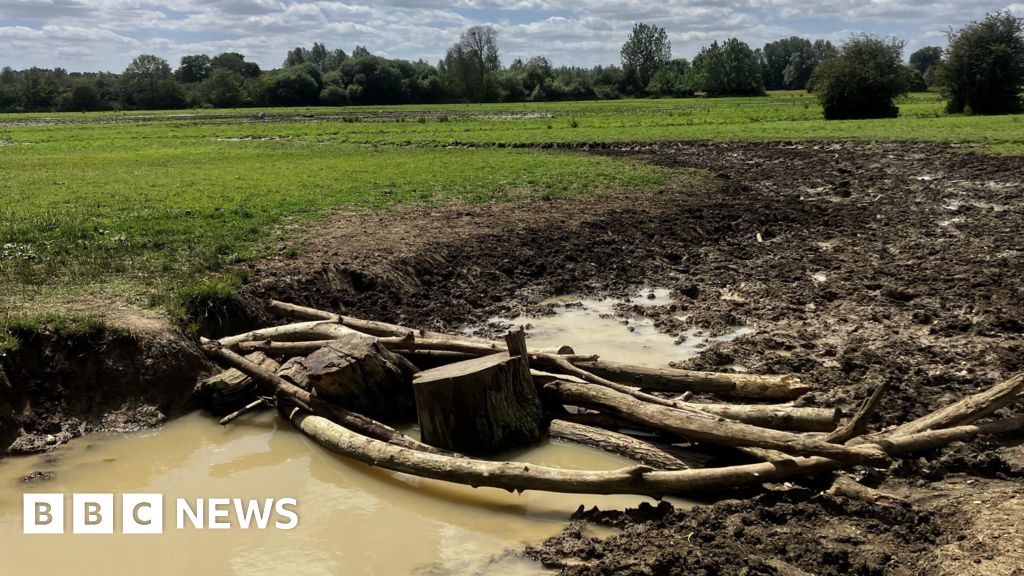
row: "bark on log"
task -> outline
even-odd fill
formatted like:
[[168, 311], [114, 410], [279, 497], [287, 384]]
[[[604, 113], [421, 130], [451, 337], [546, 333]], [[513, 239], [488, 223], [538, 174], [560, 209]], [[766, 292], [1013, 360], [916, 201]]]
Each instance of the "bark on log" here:
[[[200, 384], [197, 396], [201, 405], [216, 414], [222, 414], [236, 409], [247, 402], [251, 401], [257, 389], [257, 383], [249, 376], [233, 367], [205, 380]], [[278, 363], [260, 352], [255, 352], [246, 356], [247, 360], [271, 372], [276, 371], [279, 367]]]
[[412, 387], [412, 371], [408, 368], [404, 359], [400, 359], [377, 343], [375, 338], [359, 334], [350, 334], [320, 349], [299, 361], [305, 370], [309, 382], [316, 389], [318, 396], [329, 399], [347, 409], [381, 420], [402, 420], [411, 419], [415, 413], [415, 404]]
[[269, 305], [271, 309], [283, 315], [294, 318], [323, 319], [332, 321], [366, 334], [384, 337], [394, 336], [403, 337], [410, 334], [418, 337], [447, 339], [451, 337], [445, 334], [431, 331], [414, 329], [390, 323], [361, 319], [345, 315], [335, 314], [307, 307], [272, 300]]
[[841, 444], [867, 433], [867, 424], [872, 414], [876, 411], [879, 406], [883, 396], [888, 387], [888, 381], [884, 381], [861, 406], [849, 421], [841, 427], [837, 429], [825, 436], [825, 441]]
[[235, 336], [223, 338], [218, 341], [221, 346], [235, 351], [241, 343], [246, 342], [271, 340], [290, 342], [308, 340], [315, 340], [336, 339], [352, 334], [362, 334], [357, 331], [335, 322], [320, 320], [261, 329]]
[[650, 404], [607, 388], [569, 382], [557, 382], [544, 385], [543, 390], [554, 394], [559, 401], [606, 411], [641, 425], [663, 429], [692, 440], [739, 447], [749, 446], [772, 449], [795, 455], [814, 455], [832, 458], [842, 462], [878, 466], [888, 464], [889, 458], [879, 448], [872, 446], [849, 447], [833, 444], [791, 433], [763, 428], [715, 417], [696, 410], [669, 408]]
[[845, 476], [838, 476], [834, 481], [833, 485], [826, 491], [827, 495], [840, 496], [847, 498], [881, 506], [895, 506], [904, 507], [910, 505], [907, 501], [894, 495], [882, 492], [878, 490], [867, 487]]
[[519, 357], [503, 352], [422, 372], [414, 378], [415, 403], [423, 441], [431, 445], [468, 454], [487, 454], [534, 443], [541, 438], [542, 409], [527, 368], [525, 374]]
[[569, 421], [556, 419], [551, 422], [549, 428], [549, 436], [554, 439], [569, 441], [593, 447], [625, 457], [658, 470], [677, 470], [689, 468], [684, 462], [651, 444], [620, 433], [594, 427], [577, 424]]
[[904, 436], [932, 429], [946, 428], [970, 423], [983, 418], [1008, 405], [1017, 401], [1024, 390], [1024, 373], [1014, 376], [1003, 382], [972, 396], [967, 397], [956, 403], [920, 418], [899, 426], [885, 433], [886, 437]]
[[603, 378], [648, 390], [670, 392], [698, 392], [711, 393], [722, 396], [759, 399], [792, 400], [808, 392], [811, 388], [793, 375], [764, 375], [703, 372], [665, 368], [653, 368], [613, 363], [598, 360], [591, 362], [574, 362], [577, 366]]
[[210, 357], [221, 361], [253, 378], [263, 394], [277, 398], [284, 397], [301, 405], [319, 415], [368, 437], [388, 444], [428, 453], [447, 455], [451, 457], [461, 457], [456, 454], [430, 446], [405, 435], [391, 427], [362, 415], [325, 402], [317, 397], [232, 351], [220, 346], [215, 342], [202, 338], [203, 351]]
[[237, 345], [237, 351], [244, 353], [259, 351], [274, 357], [285, 357], [304, 356], [312, 353], [321, 348], [337, 341], [337, 339], [330, 339], [326, 340], [317, 340], [294, 342], [277, 342], [270, 340], [259, 340], [242, 342]]
[[313, 386], [310, 381], [308, 370], [303, 362], [304, 358], [295, 357], [290, 359], [282, 365], [276, 370], [276, 374], [306, 391], [313, 391]]

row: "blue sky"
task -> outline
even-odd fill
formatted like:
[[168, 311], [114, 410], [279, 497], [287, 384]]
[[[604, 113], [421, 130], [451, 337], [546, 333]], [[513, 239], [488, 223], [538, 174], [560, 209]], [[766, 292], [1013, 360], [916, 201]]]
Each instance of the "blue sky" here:
[[0, 0], [0, 64], [19, 68], [60, 66], [72, 71], [123, 70], [133, 57], [143, 53], [158, 54], [176, 66], [182, 55], [239, 51], [265, 68], [279, 67], [288, 48], [318, 41], [348, 51], [360, 44], [383, 56], [437, 61], [467, 26], [486, 23], [497, 29], [503, 62], [542, 54], [558, 65], [617, 64], [619, 50], [633, 23], [641, 20], [667, 29], [675, 55], [690, 58], [705, 44], [735, 36], [755, 47], [782, 37], [796, 35], [840, 41], [859, 31], [907, 40], [907, 53], [924, 45], [944, 45], [946, 31], [992, 12], [1007, 9], [1024, 17], [1024, 3], [1003, 1], [845, 0], [804, 1], [788, 0], [670, 0], [658, 3], [647, 0], [393, 0], [378, 2], [345, 1], [211, 0]]

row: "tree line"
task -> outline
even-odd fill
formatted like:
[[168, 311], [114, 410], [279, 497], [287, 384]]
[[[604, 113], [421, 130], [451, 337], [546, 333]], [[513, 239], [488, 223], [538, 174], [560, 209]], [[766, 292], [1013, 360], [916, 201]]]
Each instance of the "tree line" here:
[[62, 69], [0, 70], [0, 111], [75, 111], [286, 106], [478, 102], [509, 102], [614, 99], [627, 97], [758, 96], [769, 90], [808, 90], [817, 93], [829, 118], [893, 115], [893, 100], [904, 93], [938, 87], [946, 92], [951, 112], [988, 113], [1021, 110], [1020, 92], [1024, 81], [1024, 44], [1021, 20], [1004, 11], [949, 34], [949, 47], [926, 46], [902, 60], [903, 43], [865, 35], [853, 36], [842, 46], [795, 36], [771, 42], [755, 49], [735, 37], [705, 46], [692, 60], [674, 58], [666, 30], [657, 26], [637, 22], [622, 47], [618, 66], [556, 67], [543, 55], [502, 65], [496, 31], [487, 25], [468, 28], [437, 64], [381, 57], [358, 45], [350, 54], [318, 43], [289, 50], [280, 68], [267, 72], [238, 53], [184, 55], [175, 70], [164, 58], [141, 54], [121, 73], [69, 73]]

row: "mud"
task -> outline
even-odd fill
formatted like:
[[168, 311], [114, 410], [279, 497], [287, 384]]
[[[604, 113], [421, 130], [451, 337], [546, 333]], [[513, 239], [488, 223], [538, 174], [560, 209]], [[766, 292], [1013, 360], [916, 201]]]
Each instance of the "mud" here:
[[[596, 199], [412, 208], [390, 213], [343, 212], [280, 251], [299, 248], [299, 257], [274, 259], [255, 265], [252, 293], [440, 330], [457, 330], [495, 318], [550, 312], [544, 299], [558, 295], [627, 297], [642, 285], [671, 288], [672, 303], [623, 311], [647, 317], [664, 333], [678, 338], [694, 328], [721, 335], [741, 325], [754, 333], [710, 346], [681, 366], [716, 369], [740, 365], [753, 372], [794, 372], [816, 388], [800, 403], [852, 408], [884, 380], [893, 386], [871, 426], [889, 426], [924, 414], [1024, 369], [1024, 284], [1024, 245], [1018, 236], [1024, 222], [1024, 159], [986, 156], [946, 145], [828, 143], [720, 144], [693, 143], [587, 151], [707, 172], [708, 180], [642, 194], [626, 191]], [[663, 509], [607, 515], [584, 513], [574, 527], [533, 554], [569, 574], [640, 574], [717, 573], [1010, 574], [1023, 563], [1024, 537], [985, 502], [1020, 504], [1020, 469], [1014, 458], [1020, 437], [959, 444], [897, 464], [889, 476], [866, 479], [891, 491], [906, 491], [912, 505], [906, 510], [875, 509], [818, 494], [829, 483], [778, 487], [756, 499], [725, 502], [690, 512]], [[583, 527], [590, 521], [621, 527], [624, 533], [596, 544]]]
[[0, 358], [0, 454], [23, 454], [44, 451], [93, 431], [130, 432], [150, 428], [194, 408], [192, 393], [198, 377], [210, 368], [194, 341], [165, 321], [139, 316], [81, 333], [66, 334], [49, 330], [23, 330], [15, 333], [21, 343], [18, 349]]

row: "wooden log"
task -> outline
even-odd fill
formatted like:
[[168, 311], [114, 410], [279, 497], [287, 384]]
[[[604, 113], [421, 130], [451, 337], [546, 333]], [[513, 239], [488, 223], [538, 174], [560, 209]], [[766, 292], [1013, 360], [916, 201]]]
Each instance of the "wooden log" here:
[[375, 338], [359, 334], [349, 334], [319, 349], [303, 359], [297, 359], [303, 368], [307, 379], [319, 396], [330, 400], [347, 409], [381, 420], [410, 420], [415, 413], [415, 404], [412, 387], [412, 369], [401, 359], [377, 343]]
[[555, 419], [551, 422], [549, 428], [549, 436], [554, 439], [573, 442], [593, 447], [625, 457], [658, 470], [676, 470], [688, 468], [687, 464], [672, 455], [649, 443], [639, 440], [627, 435], [600, 428], [582, 425], [564, 420]]
[[543, 391], [554, 395], [560, 402], [584, 406], [608, 412], [641, 425], [666, 430], [692, 440], [739, 447], [748, 446], [773, 449], [793, 455], [812, 455], [828, 457], [846, 463], [879, 466], [888, 465], [889, 459], [883, 451], [873, 446], [850, 447], [828, 443], [821, 440], [787, 432], [762, 428], [720, 418], [695, 410], [665, 407], [654, 405], [604, 387], [568, 382], [556, 382], [543, 385]]
[[598, 360], [589, 362], [574, 362], [576, 366], [603, 378], [648, 390], [670, 392], [702, 392], [731, 397], [759, 399], [792, 400], [808, 392], [811, 388], [793, 375], [764, 375], [704, 372], [665, 368], [654, 368], [621, 364]]
[[294, 342], [277, 342], [270, 340], [258, 340], [241, 342], [236, 347], [238, 351], [244, 354], [255, 351], [259, 351], [274, 357], [285, 357], [304, 356], [312, 353], [321, 348], [337, 341], [337, 339], [330, 339], [328, 340], [317, 340]]
[[867, 487], [845, 476], [838, 476], [826, 493], [835, 496], [839, 496], [880, 506], [891, 506], [904, 507], [909, 506], [908, 502], [900, 497]]
[[288, 317], [304, 319], [318, 319], [329, 320], [363, 333], [383, 337], [414, 335], [418, 337], [447, 339], [451, 336], [441, 333], [414, 329], [390, 323], [361, 319], [350, 316], [331, 313], [307, 307], [272, 300], [269, 305], [272, 310]]
[[884, 381], [860, 407], [850, 420], [849, 422], [825, 436], [826, 441], [841, 444], [867, 433], [867, 425], [871, 416], [877, 409], [888, 386], [888, 381]]
[[233, 367], [251, 377], [257, 384], [263, 394], [279, 398], [283, 396], [319, 416], [364, 436], [392, 445], [428, 453], [446, 455], [450, 457], [462, 457], [460, 455], [436, 448], [416, 440], [386, 425], [365, 416], [325, 402], [310, 392], [302, 389], [234, 352], [221, 346], [216, 342], [201, 337], [204, 352], [210, 357]]
[[290, 359], [284, 363], [275, 371], [277, 375], [292, 383], [306, 391], [313, 391], [313, 386], [309, 376], [309, 372], [304, 363], [304, 358], [298, 357]]
[[[836, 409], [797, 407], [785, 405], [742, 405], [689, 402], [659, 398], [630, 387], [608, 381], [569, 364], [567, 360], [546, 357], [537, 362], [569, 373], [580, 381], [593, 383], [633, 397], [639, 400], [666, 407], [687, 410], [698, 410], [716, 416], [761, 427], [783, 430], [807, 432], [826, 432], [834, 429], [840, 417], [840, 411]], [[536, 380], [542, 384], [563, 379], [556, 375], [542, 374]]]
[[292, 341], [336, 339], [352, 334], [362, 334], [357, 331], [332, 321], [312, 321], [268, 328], [252, 331], [244, 334], [223, 338], [218, 341], [221, 346], [233, 350], [237, 350], [239, 345], [244, 342], [261, 341]]
[[540, 439], [542, 410], [531, 380], [523, 380], [519, 356], [510, 357], [506, 351], [491, 355], [441, 367], [418, 373], [414, 379], [415, 400], [422, 440], [431, 445], [470, 454], [487, 454], [534, 443]]
[[932, 430], [906, 435], [892, 435], [886, 434], [876, 440], [879, 445], [890, 454], [901, 456], [939, 448], [957, 441], [966, 441], [981, 435], [988, 435], [1019, 431], [1024, 429], [1024, 416], [1018, 415], [983, 423], [962, 425], [954, 427]]
[[[990, 415], [1001, 408], [1018, 401], [1024, 388], [1024, 373], [1013, 376], [1005, 381], [976, 394], [967, 397], [954, 404], [902, 425], [884, 433], [888, 437], [893, 437], [914, 434], [932, 429], [946, 428], [976, 421]], [[863, 441], [870, 441], [872, 438], [864, 438]]]
[[[258, 386], [250, 376], [234, 368], [230, 368], [201, 382], [197, 394], [200, 405], [214, 413], [219, 414], [229, 412], [252, 400]], [[247, 360], [269, 371], [276, 371], [279, 367], [278, 363], [261, 352], [255, 352], [246, 356]]]

